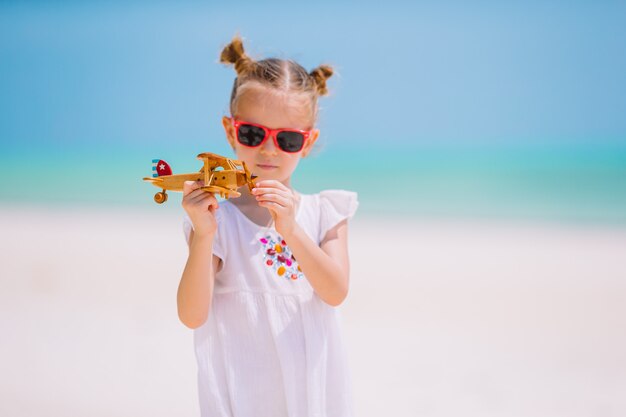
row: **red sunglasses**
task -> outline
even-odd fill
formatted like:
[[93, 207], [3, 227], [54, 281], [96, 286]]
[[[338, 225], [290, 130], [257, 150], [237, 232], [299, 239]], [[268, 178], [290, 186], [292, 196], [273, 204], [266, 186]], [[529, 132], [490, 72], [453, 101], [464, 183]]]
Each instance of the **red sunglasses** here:
[[274, 144], [284, 152], [293, 153], [301, 151], [305, 142], [309, 137], [313, 130], [309, 131], [285, 128], [275, 129], [271, 129], [265, 126], [257, 124], [242, 121], [231, 118], [237, 134], [237, 139], [240, 144], [249, 147], [257, 147], [264, 143], [269, 136], [273, 136]]

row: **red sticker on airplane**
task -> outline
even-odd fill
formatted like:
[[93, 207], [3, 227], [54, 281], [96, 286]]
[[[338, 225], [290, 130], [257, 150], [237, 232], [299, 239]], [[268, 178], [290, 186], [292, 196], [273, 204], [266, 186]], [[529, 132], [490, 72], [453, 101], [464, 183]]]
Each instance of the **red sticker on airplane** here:
[[158, 175], [159, 176], [168, 175], [172, 175], [172, 171], [168, 163], [162, 160], [159, 160], [156, 166], [156, 171]]

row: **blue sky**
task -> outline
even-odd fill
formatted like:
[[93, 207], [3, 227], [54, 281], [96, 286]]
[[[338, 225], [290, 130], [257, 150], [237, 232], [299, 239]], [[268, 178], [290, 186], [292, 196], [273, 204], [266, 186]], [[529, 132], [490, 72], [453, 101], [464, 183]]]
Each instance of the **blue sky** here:
[[332, 95], [321, 100], [320, 128], [330, 142], [378, 144], [487, 143], [508, 144], [553, 142], [626, 143], [626, 7], [623, 2], [529, 2], [419, 2], [410, 4], [387, 2], [332, 3], [180, 2], [89, 3], [77, 2], [1, 2], [0, 7], [0, 140], [3, 146], [94, 146], [106, 142], [122, 146], [194, 144], [224, 137], [218, 119], [226, 113], [234, 71], [217, 63], [218, 53], [235, 33], [240, 33], [250, 54], [257, 57], [277, 56], [295, 59], [310, 70], [321, 63], [333, 64], [339, 74], [328, 82]]

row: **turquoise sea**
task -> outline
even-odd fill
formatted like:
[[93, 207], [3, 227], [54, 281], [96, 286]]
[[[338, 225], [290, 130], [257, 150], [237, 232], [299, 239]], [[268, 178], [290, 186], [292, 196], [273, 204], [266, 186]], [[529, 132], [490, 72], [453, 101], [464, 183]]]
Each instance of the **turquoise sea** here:
[[[315, 155], [302, 161], [293, 178], [293, 185], [301, 192], [310, 193], [329, 188], [349, 189], [359, 192], [360, 214], [368, 216], [409, 216], [417, 218], [450, 218], [530, 220], [600, 224], [626, 227], [626, 145], [617, 144], [535, 145], [416, 146], [406, 149], [387, 149], [383, 146], [354, 148], [329, 145], [318, 149]], [[172, 193], [168, 202], [159, 207], [151, 200], [156, 188], [142, 181], [142, 177], [151, 175], [151, 159], [162, 158], [169, 162], [175, 173], [192, 172], [201, 168], [196, 156], [199, 152], [210, 151], [233, 157], [229, 149], [220, 144], [192, 148], [177, 148], [168, 143], [144, 148], [123, 146], [71, 147], [41, 149], [5, 148], [0, 154], [4, 180], [0, 200], [1, 206], [89, 207], [143, 207], [147, 210], [180, 210], [180, 193]]]
[[[287, 8], [271, 2], [246, 2], [246, 13], [234, 2], [183, 2], [0, 2], [0, 206], [79, 207], [139, 207], [147, 211], [180, 210], [180, 195], [172, 194], [166, 205], [158, 206], [151, 200], [157, 188], [140, 180], [151, 173], [151, 159], [165, 158], [177, 173], [199, 170], [196, 154], [208, 151], [234, 157], [224, 140], [220, 117], [229, 114], [228, 102], [236, 72], [219, 63], [219, 53], [235, 34], [243, 36], [247, 53], [255, 59], [273, 56], [295, 60], [309, 70], [327, 62], [337, 71], [329, 81], [329, 95], [321, 100], [318, 125], [327, 144], [314, 156], [303, 161], [292, 181], [298, 190], [309, 193], [334, 187], [358, 191], [361, 204], [358, 215], [380, 217], [502, 219], [618, 225], [626, 227], [626, 31], [624, 2], [504, 2], [497, 7], [488, 2], [326, 2], [322, 8], [294, 2]], [[308, 22], [325, 22], [321, 31], [299, 23], [305, 15]], [[276, 21], [292, 23], [286, 37], [284, 25], [262, 24]]]

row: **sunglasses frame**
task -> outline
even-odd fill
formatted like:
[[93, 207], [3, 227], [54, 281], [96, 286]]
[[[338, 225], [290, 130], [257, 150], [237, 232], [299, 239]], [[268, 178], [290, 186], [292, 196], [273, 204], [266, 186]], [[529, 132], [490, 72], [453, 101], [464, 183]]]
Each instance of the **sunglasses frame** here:
[[[303, 150], [308, 139], [314, 129], [310, 130], [301, 130], [289, 128], [284, 128], [272, 129], [262, 125], [239, 120], [231, 116], [231, 120], [235, 129], [235, 135], [238, 142], [242, 145], [249, 148], [257, 148], [267, 141], [268, 137], [272, 136], [275, 146], [283, 152], [288, 153], [297, 153]], [[262, 141], [257, 146], [246, 145], [240, 141], [238, 130], [241, 125], [248, 125], [260, 128], [266, 133]], [[287, 151], [281, 148], [277, 139], [277, 135], [282, 132], [293, 132], [302, 134], [303, 138], [302, 147], [296, 151]]]

